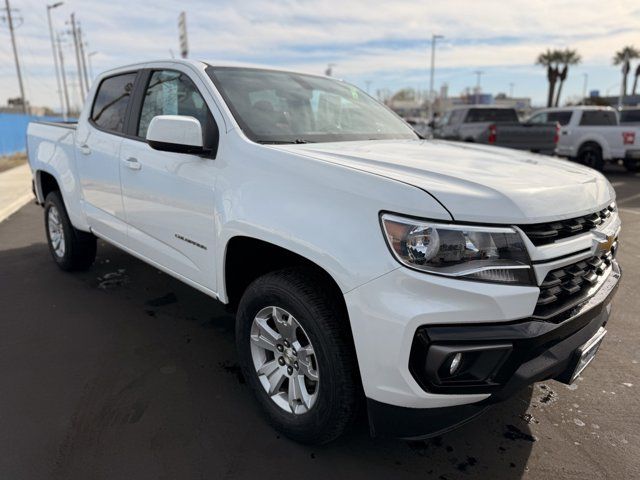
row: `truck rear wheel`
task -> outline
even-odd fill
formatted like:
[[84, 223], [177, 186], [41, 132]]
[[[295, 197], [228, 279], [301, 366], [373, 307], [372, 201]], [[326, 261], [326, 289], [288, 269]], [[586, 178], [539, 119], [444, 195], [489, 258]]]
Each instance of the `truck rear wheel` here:
[[578, 154], [578, 160], [579, 162], [596, 170], [601, 171], [604, 169], [604, 161], [602, 153], [602, 150], [599, 145], [591, 143], [587, 143], [580, 148]]
[[308, 270], [294, 268], [266, 274], [254, 281], [247, 289], [240, 302], [236, 326], [236, 341], [242, 371], [269, 421], [276, 429], [292, 439], [306, 444], [324, 444], [338, 437], [352, 421], [356, 412], [358, 385], [356, 361], [345, 314], [320, 277]]
[[96, 254], [96, 238], [92, 234], [75, 229], [70, 221], [60, 194], [55, 191], [48, 194], [45, 201], [44, 212], [45, 228], [49, 249], [54, 260], [61, 269], [66, 271], [81, 270], [86, 270], [93, 264]]
[[626, 158], [628, 159], [624, 159], [624, 165], [627, 171], [632, 172], [640, 172], [640, 159], [636, 159]]

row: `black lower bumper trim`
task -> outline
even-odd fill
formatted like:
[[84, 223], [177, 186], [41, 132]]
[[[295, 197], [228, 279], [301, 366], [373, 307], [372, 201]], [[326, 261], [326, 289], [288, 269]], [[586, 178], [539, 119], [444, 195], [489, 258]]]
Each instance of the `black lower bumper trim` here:
[[367, 404], [370, 428], [372, 436], [400, 438], [414, 440], [430, 438], [454, 429], [472, 420], [483, 413], [490, 405], [474, 404], [428, 409], [418, 409], [396, 406], [383, 403], [367, 398]]

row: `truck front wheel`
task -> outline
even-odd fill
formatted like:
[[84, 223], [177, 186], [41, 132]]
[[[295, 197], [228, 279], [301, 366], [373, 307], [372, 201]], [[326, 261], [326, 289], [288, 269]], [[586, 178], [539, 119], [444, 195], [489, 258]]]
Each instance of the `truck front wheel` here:
[[60, 194], [54, 190], [48, 194], [45, 201], [44, 211], [45, 229], [50, 252], [54, 260], [61, 269], [67, 271], [88, 269], [94, 262], [96, 254], [96, 237], [90, 233], [83, 232], [74, 228], [70, 221]]
[[246, 290], [239, 304], [236, 327], [236, 340], [241, 367], [246, 380], [251, 387], [270, 423], [283, 434], [299, 442], [310, 444], [324, 444], [338, 437], [353, 420], [356, 410], [359, 382], [353, 346], [349, 334], [348, 322], [337, 299], [332, 297], [321, 276], [304, 269], [292, 268], [267, 274], [254, 281]]

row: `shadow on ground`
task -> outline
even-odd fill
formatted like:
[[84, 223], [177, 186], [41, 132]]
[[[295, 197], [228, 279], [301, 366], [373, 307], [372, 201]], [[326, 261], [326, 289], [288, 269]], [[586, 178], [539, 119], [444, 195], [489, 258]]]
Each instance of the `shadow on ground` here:
[[236, 363], [232, 317], [214, 300], [100, 241], [98, 259], [91, 271], [72, 274], [60, 272], [50, 259], [44, 243], [0, 250], [3, 319], [0, 323], [0, 448], [0, 477], [5, 478], [222, 478], [273, 478], [287, 472], [304, 472], [308, 478], [364, 477], [373, 478], [459, 478], [464, 477], [519, 478], [524, 471], [534, 440], [528, 423], [537, 421], [528, 414], [531, 390], [488, 411], [483, 417], [456, 431], [428, 441], [410, 442], [369, 437], [364, 413], [349, 433], [331, 445], [320, 447], [301, 446], [278, 435], [263, 420]]

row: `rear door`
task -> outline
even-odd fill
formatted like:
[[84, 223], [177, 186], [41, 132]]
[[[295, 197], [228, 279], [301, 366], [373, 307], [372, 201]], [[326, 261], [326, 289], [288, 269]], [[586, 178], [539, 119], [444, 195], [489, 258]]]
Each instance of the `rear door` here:
[[202, 93], [203, 85], [197, 77], [191, 77], [186, 69], [176, 66], [176, 69], [152, 70], [145, 71], [136, 94], [135, 107], [132, 111], [130, 137], [123, 140], [120, 155], [120, 166], [124, 205], [128, 226], [128, 246], [137, 253], [188, 280], [215, 292], [215, 254], [214, 191], [217, 174], [223, 162], [220, 147], [216, 158], [154, 150], [144, 141], [151, 119], [158, 115], [189, 115], [199, 120], [203, 129], [205, 146], [212, 147], [211, 143], [217, 136], [217, 125]]
[[138, 72], [134, 71], [111, 76], [102, 80], [94, 97], [94, 101], [86, 120], [79, 123], [76, 137], [77, 163], [83, 199], [83, 209], [87, 216], [88, 223], [95, 232], [121, 244], [126, 242], [127, 233], [121, 192], [119, 158], [120, 149], [131, 104], [131, 97]]

